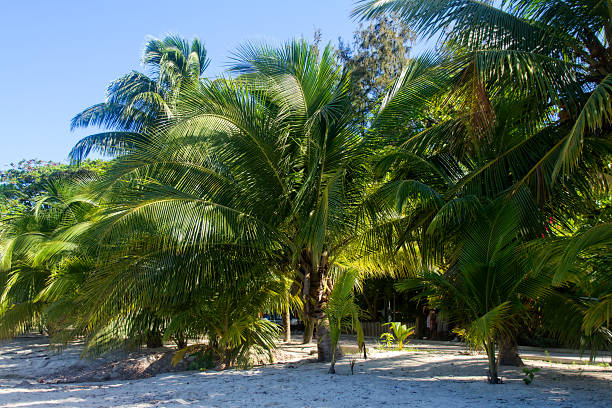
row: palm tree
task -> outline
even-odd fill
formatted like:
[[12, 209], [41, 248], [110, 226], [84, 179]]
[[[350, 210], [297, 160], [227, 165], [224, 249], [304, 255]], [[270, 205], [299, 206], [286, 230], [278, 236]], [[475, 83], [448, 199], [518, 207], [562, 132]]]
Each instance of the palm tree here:
[[74, 117], [71, 124], [71, 129], [95, 126], [106, 129], [104, 132], [91, 135], [78, 142], [70, 152], [70, 157], [73, 162], [78, 163], [85, 159], [93, 150], [101, 154], [113, 157], [124, 152], [139, 143], [146, 143], [145, 135], [147, 130], [172, 117], [176, 98], [185, 89], [198, 85], [204, 71], [210, 63], [203, 43], [196, 37], [191, 43], [175, 35], [170, 35], [162, 39], [151, 39], [146, 43], [143, 55], [143, 63], [149, 74], [134, 71], [112, 82], [108, 87], [106, 101], [89, 107]]
[[[586, 78], [586, 61], [577, 59], [582, 65], [568, 62], [581, 47], [567, 48], [566, 27], [557, 21], [548, 25], [559, 29], [542, 30], [542, 19], [550, 19], [560, 8], [547, 8], [550, 4], [579, 2], [506, 2], [501, 10], [483, 2], [469, 1], [450, 2], [389, 1], [363, 1], [356, 12], [363, 17], [377, 16], [386, 11], [400, 14], [410, 26], [423, 35], [440, 35], [442, 48], [438, 56], [427, 54], [411, 61], [385, 99], [374, 125], [373, 139], [385, 140], [396, 136], [398, 128], [405, 132], [403, 145], [384, 154], [377, 169], [387, 183], [372, 198], [396, 208], [399, 214], [390, 225], [389, 231], [396, 230], [397, 243], [389, 240], [403, 254], [408, 253], [411, 265], [395, 266], [410, 271], [420, 268], [419, 262], [438, 266], [458, 244], [452, 237], [459, 224], [474, 220], [484, 202], [503, 196], [513, 199], [521, 213], [522, 240], [568, 233], [580, 209], [594, 206], [599, 192], [608, 193], [607, 175], [610, 152], [609, 122], [610, 104], [605, 75], [599, 78], [599, 85]], [[601, 9], [584, 7], [579, 13], [600, 13]], [[585, 18], [584, 22], [600, 24]]]
[[[304, 41], [295, 40], [279, 48], [250, 44], [241, 47], [234, 56], [236, 78], [202, 82], [200, 86], [181, 91], [171, 118], [163, 125], [142, 130], [142, 138], [148, 141], [122, 153], [111, 170], [100, 200], [108, 203], [107, 218], [96, 227], [104, 259], [111, 259], [101, 271], [92, 312], [100, 316], [100, 324], [128, 305], [143, 304], [163, 308], [196, 298], [202, 286], [223, 275], [228, 282], [240, 276], [279, 273], [297, 275], [303, 303], [303, 317], [310, 327], [324, 321], [323, 309], [332, 285], [330, 278], [337, 259], [358, 234], [358, 205], [367, 188], [367, 147], [351, 124], [348, 77], [337, 63], [330, 45], [321, 51]], [[320, 348], [330, 346], [324, 325], [319, 328]]]
[[535, 299], [546, 294], [550, 287], [551, 275], [546, 268], [534, 268], [529, 257], [529, 246], [521, 239], [520, 222], [520, 214], [512, 203], [508, 204], [490, 203], [480, 212], [477, 220], [462, 227], [457, 233], [458, 250], [449, 261], [451, 265], [447, 270], [434, 268], [422, 271], [420, 277], [402, 281], [396, 285], [402, 290], [424, 289], [420, 296], [427, 296], [433, 305], [440, 308], [460, 327], [465, 329], [465, 338], [475, 347], [485, 349], [489, 361], [488, 381], [493, 384], [499, 383], [498, 370], [497, 347], [504, 338], [513, 335], [513, 327], [520, 323], [526, 312], [524, 304], [528, 299]]
[[[477, 109], [473, 110], [472, 124], [480, 128], [492, 119], [488, 99], [496, 94], [523, 96], [532, 100], [531, 111], [546, 121], [519, 144], [499, 154], [487, 167], [491, 167], [533, 144], [533, 139], [552, 138], [551, 143], [543, 154], [524, 171], [514, 189], [544, 176], [549, 185], [561, 175], [567, 177], [590, 152], [587, 141], [609, 150], [612, 110], [612, 13], [611, 2], [588, 0], [510, 0], [502, 2], [500, 8], [492, 2], [469, 0], [432, 2], [423, 0], [360, 0], [354, 14], [366, 19], [390, 12], [397, 14], [420, 35], [439, 38], [444, 47], [464, 71], [465, 94], [470, 92]], [[472, 175], [476, 178], [484, 168]]]
[[61, 337], [69, 328], [78, 312], [76, 300], [80, 287], [93, 267], [93, 252], [79, 242], [83, 233], [95, 218], [97, 205], [82, 195], [84, 189], [91, 180], [74, 180], [57, 178], [46, 181], [45, 194], [36, 198], [35, 210], [14, 215], [6, 219], [1, 240], [1, 265], [0, 270], [2, 295], [0, 299], [0, 338], [10, 338], [36, 326], [43, 328], [51, 335]]
[[610, 258], [610, 247], [612, 243], [612, 223], [603, 221], [592, 225], [583, 220], [583, 225], [571, 236], [546, 240], [541, 247], [538, 263], [552, 268], [554, 284], [567, 283], [562, 293], [557, 293], [555, 297], [546, 298], [541, 307], [543, 315], [546, 320], [544, 326], [547, 332], [561, 339], [566, 343], [583, 350], [590, 347], [591, 359], [602, 349], [612, 350], [612, 332], [610, 328], [610, 318], [612, 307], [612, 295], [609, 284], [612, 273]]
[[558, 275], [554, 278], [561, 281], [567, 273], [573, 263], [576, 263], [580, 253], [586, 253], [591, 260], [596, 259], [595, 268], [580, 268], [585, 275], [581, 281], [588, 283], [587, 292], [590, 296], [582, 327], [586, 333], [592, 333], [597, 331], [606, 332], [610, 348], [612, 344], [612, 334], [610, 330], [610, 319], [612, 308], [612, 293], [609, 287], [609, 283], [612, 273], [610, 266], [610, 248], [612, 244], [612, 223], [602, 223], [575, 235], [569, 242], [565, 253], [559, 264]]
[[330, 293], [328, 303], [325, 305], [324, 312], [329, 325], [329, 334], [331, 341], [331, 363], [329, 371], [330, 374], [335, 374], [335, 367], [336, 359], [341, 351], [338, 346], [341, 333], [344, 330], [350, 330], [355, 332], [357, 336], [358, 349], [363, 352], [365, 359], [367, 356], [364, 335], [360, 320], [362, 313], [359, 307], [355, 302], [355, 291], [359, 288], [360, 284], [358, 277], [360, 273], [355, 269], [343, 270], [339, 270], [333, 280], [333, 288]]

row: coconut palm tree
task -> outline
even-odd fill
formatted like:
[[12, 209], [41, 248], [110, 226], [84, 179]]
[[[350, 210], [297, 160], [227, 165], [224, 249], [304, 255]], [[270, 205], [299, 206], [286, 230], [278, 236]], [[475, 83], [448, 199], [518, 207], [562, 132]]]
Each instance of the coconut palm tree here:
[[[503, 11], [481, 2], [364, 1], [357, 10], [363, 16], [373, 16], [386, 11], [398, 13], [424, 35], [441, 34], [442, 51], [436, 56], [427, 54], [410, 62], [385, 99], [374, 125], [374, 133], [380, 141], [396, 136], [398, 129], [405, 131], [403, 145], [385, 154], [379, 162], [378, 171], [388, 181], [373, 198], [381, 201], [388, 200], [400, 213], [392, 225], [399, 240], [395, 245], [404, 254], [410, 252], [414, 261], [404, 269], [412, 269], [421, 262], [439, 265], [458, 244], [451, 238], [459, 223], [474, 220], [483, 202], [503, 196], [512, 197], [522, 215], [523, 240], [570, 232], [577, 212], [596, 205], [598, 194], [609, 192], [607, 177], [610, 152], [609, 118], [610, 106], [605, 77], [599, 85], [589, 82], [582, 73], [587, 69], [566, 61], [560, 38], [557, 43], [534, 40], [544, 38], [540, 22], [529, 22], [526, 2], [522, 8], [515, 2], [506, 2]], [[580, 133], [580, 160], [572, 153], [578, 129]], [[565, 27], [548, 36], [564, 36]], [[543, 7], [552, 2], [528, 2]], [[571, 104], [573, 116], [565, 115]], [[584, 125], [586, 118], [594, 119], [588, 126]], [[451, 23], [454, 29], [443, 31]], [[526, 34], [534, 37], [525, 41]]]
[[[172, 118], [162, 126], [143, 129], [142, 143], [121, 155], [111, 169], [100, 201], [108, 203], [107, 218], [96, 227], [105, 259], [112, 259], [100, 273], [92, 315], [101, 316], [100, 325], [120, 309], [136, 303], [169, 307], [197, 297], [202, 285], [223, 275], [228, 282], [244, 274], [286, 273], [291, 276], [297, 274], [303, 303], [303, 317], [310, 327], [324, 321], [323, 309], [332, 285], [330, 274], [338, 257], [358, 235], [358, 205], [367, 189], [367, 146], [353, 128], [348, 87], [349, 77], [336, 62], [331, 45], [320, 51], [303, 40], [296, 40], [277, 48], [247, 43], [236, 52], [232, 69], [238, 78], [202, 82], [201, 86], [182, 91], [176, 100]], [[319, 347], [329, 346], [328, 336], [320, 336], [328, 339]], [[100, 313], [103, 307], [109, 305], [109, 312]]]
[[[489, 100], [492, 95], [503, 93], [531, 98], [533, 113], [548, 120], [540, 128], [511, 149], [501, 152], [487, 167], [491, 167], [533, 144], [533, 139], [551, 137], [552, 144], [522, 175], [514, 189], [528, 183], [535, 184], [534, 179], [545, 177], [550, 184], [561, 175], [567, 177], [588, 153], [586, 141], [591, 140], [609, 151], [612, 110], [612, 32], [611, 28], [612, 8], [610, 2], [590, 0], [509, 0], [498, 3], [469, 0], [432, 2], [423, 0], [361, 0], [354, 13], [364, 18], [374, 17], [389, 11], [398, 14], [418, 34], [427, 37], [437, 37], [442, 45], [464, 69], [464, 94], [471, 93], [473, 102], [477, 107], [472, 123], [478, 128], [490, 121], [491, 115]], [[485, 167], [471, 176], [478, 177]], [[546, 171], [545, 167], [552, 167], [552, 171]]]
[[190, 87], [197, 86], [210, 61], [203, 43], [196, 37], [191, 43], [175, 35], [169, 35], [162, 39], [151, 39], [146, 43], [142, 61], [148, 73], [134, 71], [112, 82], [107, 89], [106, 101], [89, 107], [74, 117], [71, 124], [71, 129], [96, 126], [104, 129], [104, 132], [91, 135], [78, 142], [71, 151], [69, 156], [73, 162], [79, 163], [93, 151], [113, 157], [131, 148], [136, 144], [146, 142], [145, 130], [155, 126], [173, 116], [174, 102], [182, 90]]
[[84, 188], [91, 181], [62, 179], [47, 180], [45, 188], [46, 194], [37, 197], [34, 211], [17, 214], [5, 220], [1, 241], [1, 257], [2, 295], [0, 299], [0, 337], [4, 339], [12, 337], [34, 327], [44, 328], [49, 334], [61, 336], [63, 330], [68, 330], [78, 312], [76, 300], [80, 287], [93, 267], [93, 252], [79, 242], [83, 232], [87, 230], [88, 225], [95, 220], [96, 204], [82, 196]]
[[428, 297], [431, 304], [442, 309], [458, 327], [465, 329], [465, 337], [471, 345], [486, 350], [489, 364], [488, 379], [491, 384], [499, 384], [497, 348], [503, 338], [513, 335], [512, 328], [521, 322], [521, 317], [527, 312], [524, 303], [529, 299], [535, 299], [546, 294], [550, 287], [551, 275], [548, 268], [535, 268], [530, 260], [529, 247], [521, 237], [520, 224], [520, 214], [515, 205], [497, 202], [485, 206], [475, 221], [461, 227], [457, 234], [457, 248], [449, 262], [451, 266], [447, 270], [434, 268], [422, 271], [420, 277], [401, 281], [396, 285], [402, 290], [424, 289], [420, 296]]

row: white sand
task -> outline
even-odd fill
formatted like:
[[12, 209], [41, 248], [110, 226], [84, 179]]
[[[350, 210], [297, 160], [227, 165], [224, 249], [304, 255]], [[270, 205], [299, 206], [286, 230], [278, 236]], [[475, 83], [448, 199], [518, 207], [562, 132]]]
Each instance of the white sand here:
[[441, 352], [437, 351], [372, 352], [368, 360], [357, 360], [354, 375], [350, 375], [349, 357], [338, 363], [336, 376], [327, 374], [328, 365], [305, 360], [313, 348], [294, 345], [284, 348], [283, 358], [293, 361], [242, 371], [232, 370], [222, 371], [166, 373], [150, 378], [134, 380], [60, 384], [37, 383], [39, 377], [53, 378], [54, 373], [79, 364], [85, 366], [100, 363], [78, 362], [78, 349], [74, 347], [59, 355], [47, 352], [41, 339], [20, 339], [12, 343], [0, 345], [0, 407], [109, 407], [113, 406], [140, 407], [179, 407], [186, 406], [209, 407], [369, 407], [373, 406], [466, 407], [513, 406], [564, 407], [612, 407], [612, 368], [599, 366], [567, 365], [530, 361], [528, 365], [542, 368], [529, 387], [522, 382], [522, 372], [517, 368], [501, 367], [504, 384], [491, 386], [485, 382], [486, 362], [482, 356], [466, 355], [459, 350]]

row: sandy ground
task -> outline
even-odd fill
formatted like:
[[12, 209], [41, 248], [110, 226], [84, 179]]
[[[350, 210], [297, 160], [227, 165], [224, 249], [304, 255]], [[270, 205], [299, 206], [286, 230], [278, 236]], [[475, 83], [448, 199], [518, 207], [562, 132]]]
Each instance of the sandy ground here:
[[[79, 345], [69, 346], [61, 355], [48, 350], [44, 338], [31, 336], [0, 345], [0, 407], [183, 407], [337, 407], [408, 406], [431, 407], [445, 406], [460, 407], [518, 406], [557, 407], [612, 407], [612, 368], [600, 365], [558, 364], [541, 361], [526, 361], [529, 367], [541, 367], [533, 383], [527, 387], [522, 381], [523, 373], [517, 368], [501, 367], [504, 384], [490, 385], [485, 383], [486, 362], [482, 355], [469, 355], [460, 348], [411, 347], [406, 351], [381, 352], [372, 349], [368, 360], [357, 359], [354, 376], [350, 374], [350, 356], [338, 363], [336, 376], [327, 374], [328, 365], [311, 361], [310, 354], [315, 347], [295, 344], [282, 346], [278, 363], [243, 371], [234, 370], [201, 372], [195, 371], [172, 372], [135, 380], [121, 380], [135, 372], [126, 372], [124, 363], [117, 371], [117, 354], [93, 361], [79, 360]], [[153, 352], [136, 353], [119, 356], [146, 376], [155, 374], [155, 370], [145, 373], [148, 368], [159, 364], [164, 349]], [[108, 381], [66, 383], [52, 383], [62, 379], [87, 378], [106, 377]]]

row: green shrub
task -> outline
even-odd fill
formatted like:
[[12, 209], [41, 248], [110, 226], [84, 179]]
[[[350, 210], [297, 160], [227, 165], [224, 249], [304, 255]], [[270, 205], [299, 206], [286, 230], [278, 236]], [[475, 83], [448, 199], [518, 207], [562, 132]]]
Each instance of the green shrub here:
[[[385, 326], [390, 326], [393, 334], [397, 343], [398, 349], [401, 351], [403, 348], [404, 344], [410, 335], [414, 334], [414, 327], [409, 327], [405, 325], [400, 322], [391, 322], [384, 325]], [[383, 334], [381, 338], [385, 335]]]

